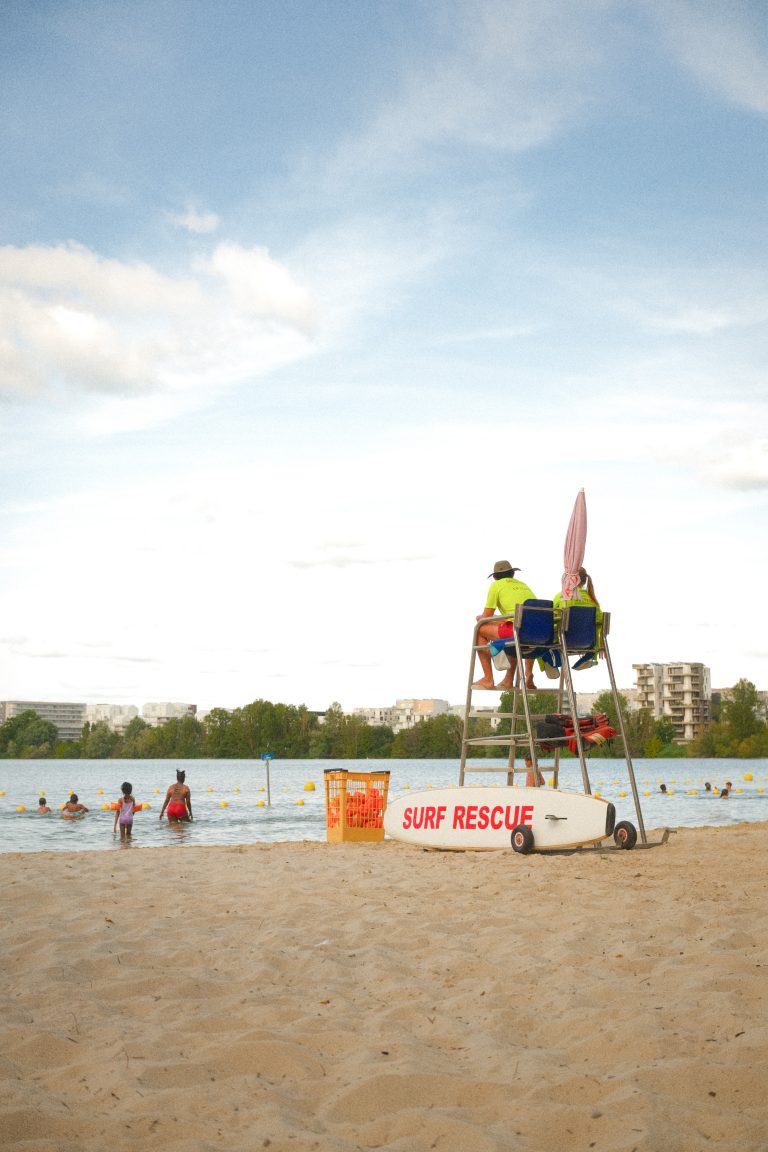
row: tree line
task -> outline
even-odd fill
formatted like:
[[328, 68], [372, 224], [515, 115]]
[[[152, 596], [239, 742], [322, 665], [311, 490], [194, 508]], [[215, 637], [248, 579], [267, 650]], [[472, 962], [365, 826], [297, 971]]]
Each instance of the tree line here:
[[[157, 728], [136, 716], [121, 734], [114, 731], [104, 722], [85, 723], [79, 741], [61, 741], [55, 725], [29, 710], [0, 724], [0, 758], [165, 759], [258, 759], [267, 752], [280, 759], [424, 759], [456, 758], [461, 754], [462, 718], [449, 713], [427, 718], [412, 727], [395, 733], [390, 726], [370, 726], [360, 717], [345, 714], [338, 703], [331, 704], [322, 721], [305, 707], [257, 700], [239, 709], [214, 709], [201, 720], [191, 717], [170, 720]], [[675, 756], [753, 758], [768, 757], [768, 724], [761, 718], [757, 688], [742, 678], [722, 703], [709, 726], [690, 745], [677, 744], [671, 718], [654, 719], [648, 709], [631, 712], [626, 698], [619, 693], [618, 702], [631, 756], [654, 758]], [[556, 692], [542, 691], [530, 695], [531, 712], [541, 715], [557, 711]], [[509, 732], [510, 720], [503, 720], [495, 730], [488, 718], [472, 718], [470, 735], [480, 737]], [[604, 692], [595, 702], [594, 711], [606, 713], [613, 728], [618, 728], [617, 708], [610, 692]], [[502, 748], [481, 745], [471, 748], [473, 758], [504, 756]], [[621, 755], [619, 740], [590, 751], [592, 757]], [[511, 712], [511, 694], [503, 695], [499, 711]]]

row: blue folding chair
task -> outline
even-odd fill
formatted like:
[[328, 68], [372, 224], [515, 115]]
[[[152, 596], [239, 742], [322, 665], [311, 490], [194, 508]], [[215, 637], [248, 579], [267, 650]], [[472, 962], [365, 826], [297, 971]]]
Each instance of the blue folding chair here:
[[596, 663], [596, 653], [598, 646], [598, 636], [597, 613], [594, 606], [574, 605], [568, 607], [566, 625], [561, 631], [561, 644], [564, 660], [571, 653], [582, 653], [581, 658], [574, 663], [576, 671]]

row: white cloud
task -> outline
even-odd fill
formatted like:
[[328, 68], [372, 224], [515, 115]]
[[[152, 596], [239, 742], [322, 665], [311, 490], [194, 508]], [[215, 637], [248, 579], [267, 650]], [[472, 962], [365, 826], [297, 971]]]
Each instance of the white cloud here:
[[104, 258], [83, 246], [0, 247], [0, 393], [96, 393], [106, 398], [144, 397], [144, 420], [155, 420], [173, 413], [176, 404], [189, 407], [202, 403], [217, 388], [249, 380], [277, 366], [310, 354], [313, 349], [314, 305], [309, 291], [263, 248], [248, 249], [231, 243], [219, 245], [181, 275], [168, 275], [144, 263], [130, 263]]
[[347, 142], [338, 160], [342, 171], [373, 171], [435, 152], [440, 154], [457, 146], [518, 152], [539, 146], [581, 115], [602, 51], [599, 38], [594, 35], [593, 16], [602, 14], [603, 5], [575, 5], [557, 0], [471, 0], [458, 8], [460, 18], [440, 28], [444, 51], [422, 64], [417, 60], [404, 75], [397, 93], [355, 141]]
[[217, 230], [221, 221], [218, 215], [212, 212], [199, 212], [188, 206], [185, 212], [177, 214], [167, 212], [166, 217], [171, 223], [194, 234], [209, 234]]
[[765, 9], [759, 2], [753, 9], [756, 18], [751, 19], [749, 5], [713, 3], [709, 0], [656, 0], [651, 6], [670, 45], [680, 60], [700, 82], [735, 104], [763, 114], [768, 113], [768, 37], [766, 33]]

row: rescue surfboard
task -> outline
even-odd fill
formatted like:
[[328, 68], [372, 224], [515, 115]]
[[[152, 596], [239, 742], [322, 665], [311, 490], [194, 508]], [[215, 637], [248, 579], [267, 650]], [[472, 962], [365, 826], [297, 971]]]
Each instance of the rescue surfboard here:
[[384, 833], [391, 838], [427, 848], [450, 850], [493, 850], [514, 848], [519, 852], [562, 849], [597, 843], [613, 834], [615, 821], [614, 805], [600, 797], [548, 788], [467, 786], [451, 786], [422, 792], [405, 793], [389, 802], [384, 814]]

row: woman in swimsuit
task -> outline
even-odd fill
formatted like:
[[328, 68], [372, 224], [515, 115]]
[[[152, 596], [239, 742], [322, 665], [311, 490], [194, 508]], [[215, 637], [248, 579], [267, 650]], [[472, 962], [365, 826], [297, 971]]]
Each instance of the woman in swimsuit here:
[[132, 794], [132, 785], [128, 782], [124, 782], [121, 786], [121, 796], [115, 814], [115, 820], [113, 828], [113, 832], [117, 830], [119, 824], [121, 841], [129, 840], [132, 835], [132, 828], [135, 805], [135, 800]]
[[168, 788], [160, 815], [161, 821], [167, 809], [168, 822], [193, 821], [190, 788], [185, 784], [185, 772], [181, 770], [176, 771], [177, 782]]

